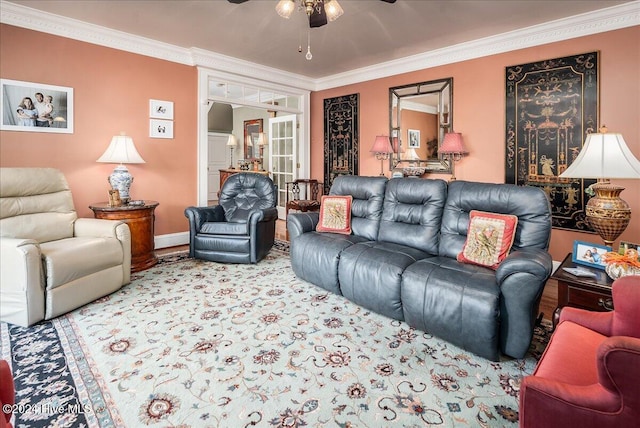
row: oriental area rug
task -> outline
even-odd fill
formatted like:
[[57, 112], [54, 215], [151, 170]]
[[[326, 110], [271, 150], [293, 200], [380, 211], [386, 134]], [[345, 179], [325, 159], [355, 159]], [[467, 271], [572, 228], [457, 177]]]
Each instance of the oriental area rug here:
[[431, 335], [372, 312], [297, 278], [291, 270], [288, 252], [276, 247], [257, 265], [232, 265], [189, 259], [182, 254], [164, 257], [156, 267], [132, 275], [132, 282], [116, 292], [57, 319], [26, 328], [0, 323], [2, 358], [10, 361], [16, 385], [15, 427], [306, 427], [418, 427], [427, 426], [516, 427], [518, 422], [518, 394], [522, 377], [531, 373], [550, 335], [546, 328], [539, 328], [527, 357], [493, 362], [479, 358]]

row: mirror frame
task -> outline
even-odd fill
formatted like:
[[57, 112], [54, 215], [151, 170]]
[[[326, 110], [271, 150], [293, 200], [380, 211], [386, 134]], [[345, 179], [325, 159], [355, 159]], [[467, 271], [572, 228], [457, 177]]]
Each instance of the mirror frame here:
[[[446, 78], [398, 86], [389, 88], [389, 120], [390, 138], [393, 148], [393, 138], [398, 136], [401, 146], [403, 142], [401, 134], [407, 130], [401, 129], [401, 110], [397, 109], [395, 118], [394, 115], [394, 106], [399, 106], [402, 98], [409, 97], [414, 97], [422, 94], [439, 93], [439, 105], [448, 105], [448, 113], [447, 122], [443, 122], [443, 116], [439, 110], [438, 115], [438, 148], [442, 144], [445, 132], [453, 132], [453, 77]], [[390, 156], [389, 167], [391, 171], [396, 168], [405, 168], [424, 169], [424, 172], [452, 173], [452, 166], [449, 159], [445, 158], [439, 152], [437, 158], [411, 160], [401, 160], [399, 152], [395, 152]], [[442, 97], [443, 91], [448, 88], [449, 90], [449, 96], [448, 103], [443, 103]], [[407, 93], [411, 88], [415, 88], [415, 91]]]

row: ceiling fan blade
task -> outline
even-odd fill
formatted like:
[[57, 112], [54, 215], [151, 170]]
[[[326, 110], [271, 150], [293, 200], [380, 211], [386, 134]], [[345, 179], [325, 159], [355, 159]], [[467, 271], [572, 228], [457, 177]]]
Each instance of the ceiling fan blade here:
[[323, 6], [319, 10], [314, 8], [313, 13], [309, 17], [309, 24], [310, 28], [315, 28], [323, 26], [327, 24], [327, 17]]
[[394, 3], [397, 1], [395, 0], [380, 0], [388, 3]]
[[239, 4], [249, 1], [247, 0], [226, 0], [230, 3], [235, 4]]

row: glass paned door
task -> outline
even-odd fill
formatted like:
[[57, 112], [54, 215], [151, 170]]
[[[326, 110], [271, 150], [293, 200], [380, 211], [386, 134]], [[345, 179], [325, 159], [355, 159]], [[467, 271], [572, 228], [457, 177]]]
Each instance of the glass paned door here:
[[278, 187], [278, 214], [280, 219], [284, 219], [285, 215], [286, 193], [286, 183], [292, 181], [297, 178], [297, 170], [296, 166], [297, 152], [297, 126], [296, 115], [286, 115], [288, 116], [277, 117], [269, 119], [269, 153], [272, 177], [273, 181]]

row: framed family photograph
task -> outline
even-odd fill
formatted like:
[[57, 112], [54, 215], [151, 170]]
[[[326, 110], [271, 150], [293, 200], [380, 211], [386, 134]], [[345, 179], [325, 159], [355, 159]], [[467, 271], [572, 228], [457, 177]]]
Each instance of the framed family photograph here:
[[1, 91], [0, 116], [0, 130], [13, 131], [60, 133], [73, 133], [73, 88], [46, 84], [5, 79], [0, 79]]
[[166, 101], [150, 99], [150, 107], [149, 116], [150, 118], [163, 119], [173, 120], [174, 116], [173, 109], [173, 105], [174, 103], [170, 101]]
[[605, 270], [606, 264], [603, 259], [603, 255], [611, 251], [611, 247], [580, 241], [574, 241], [572, 261], [577, 264], [585, 265], [590, 267]]
[[420, 130], [418, 130], [408, 129], [408, 147], [411, 148], [420, 148]]

